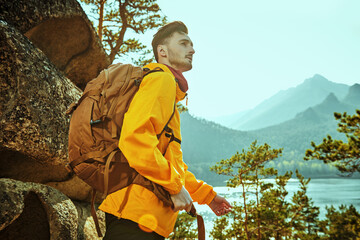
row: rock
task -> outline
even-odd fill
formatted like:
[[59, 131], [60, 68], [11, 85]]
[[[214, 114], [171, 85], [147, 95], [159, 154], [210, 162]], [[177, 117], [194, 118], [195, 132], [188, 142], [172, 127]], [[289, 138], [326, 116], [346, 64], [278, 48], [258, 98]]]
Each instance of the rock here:
[[[4, 178], [0, 180], [0, 239], [67, 239], [88, 240], [99, 239], [91, 213], [91, 207], [89, 203], [75, 201], [73, 202], [63, 194], [54, 188], [41, 184], [18, 181]], [[105, 214], [101, 211], [97, 209], [97, 214], [101, 230], [104, 235], [105, 232]]]
[[26, 183], [14, 180], [4, 178], [0, 180], [0, 239], [65, 239], [69, 240], [73, 239], [77, 239], [78, 225], [78, 214], [77, 209], [70, 199], [57, 190], [45, 185], [33, 183]]
[[67, 107], [73, 102], [78, 100], [82, 92], [58, 70], [40, 50], [34, 47], [32, 43], [17, 30], [5, 22], [0, 20], [0, 149], [0, 177], [6, 177], [20, 180], [44, 183], [51, 181], [64, 181], [70, 177], [64, 167], [67, 162], [67, 152], [69, 119], [65, 114]]
[[38, 48], [42, 50], [45, 54], [56, 66], [60, 70], [79, 87], [83, 89], [88, 81], [96, 77], [100, 71], [109, 65], [110, 61], [91, 23], [79, 4], [76, 0], [50, 0], [46, 1], [38, 0], [20, 0], [14, 1], [0, 0], [0, 18], [12, 25], [31, 40]]
[[[91, 202], [92, 192], [92, 188], [86, 183], [75, 175], [74, 174], [71, 178], [65, 181], [57, 182], [47, 182], [46, 185], [53, 187], [60, 191], [70, 198], [70, 199], [80, 201]], [[101, 203], [104, 199], [104, 197], [101, 193], [97, 193], [96, 195], [95, 202], [97, 203]]]
[[[78, 240], [90, 240], [103, 239], [98, 237], [96, 229], [95, 224], [91, 215], [91, 207], [89, 203], [80, 202], [74, 201], [74, 203], [76, 207], [78, 215]], [[105, 234], [105, 215], [103, 211], [97, 210], [97, 215], [99, 222], [100, 228], [103, 235]]]
[[[76, 0], [20, 0], [14, 1], [0, 0], [0, 239], [98, 239], [89, 204], [81, 201], [90, 201], [91, 188], [74, 175], [68, 173], [64, 167], [68, 163], [67, 156], [69, 117], [64, 114], [69, 105], [80, 98], [82, 91], [88, 81], [97, 76], [100, 71], [109, 65], [109, 60], [91, 23]], [[97, 211], [103, 233], [105, 232], [104, 215], [101, 211]], [[67, 196], [79, 201], [72, 202]], [[97, 202], [101, 201], [101, 197], [97, 197]], [[46, 183], [52, 187], [38, 183]]]
[[45, 183], [48, 185], [53, 187], [57, 189], [66, 195], [73, 200], [84, 201], [90, 202], [91, 201], [92, 189], [91, 187], [79, 178], [76, 176], [74, 176], [70, 179], [65, 181], [59, 182], [51, 182]]

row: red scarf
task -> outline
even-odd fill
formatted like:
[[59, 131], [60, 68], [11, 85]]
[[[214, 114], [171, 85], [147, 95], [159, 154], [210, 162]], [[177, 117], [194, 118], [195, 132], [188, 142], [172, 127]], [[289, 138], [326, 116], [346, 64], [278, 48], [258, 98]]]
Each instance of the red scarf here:
[[167, 65], [166, 65], [170, 70], [175, 77], [175, 78], [178, 82], [180, 89], [185, 93], [187, 92], [188, 88], [188, 83], [187, 81], [181, 72]]

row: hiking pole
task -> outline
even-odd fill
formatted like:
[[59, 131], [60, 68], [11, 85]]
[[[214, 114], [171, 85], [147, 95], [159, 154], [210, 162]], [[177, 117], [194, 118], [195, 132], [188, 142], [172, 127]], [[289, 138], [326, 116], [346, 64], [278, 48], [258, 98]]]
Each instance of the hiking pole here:
[[187, 212], [190, 216], [195, 217], [197, 218], [198, 234], [198, 240], [205, 240], [205, 230], [204, 221], [201, 215], [198, 214], [194, 206], [194, 204], [191, 205], [191, 210], [188, 212]]

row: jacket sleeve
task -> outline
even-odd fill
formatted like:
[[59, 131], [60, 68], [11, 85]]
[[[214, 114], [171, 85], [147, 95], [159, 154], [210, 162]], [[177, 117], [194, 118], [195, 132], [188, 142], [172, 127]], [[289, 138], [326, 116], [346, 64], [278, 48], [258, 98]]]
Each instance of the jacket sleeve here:
[[185, 187], [194, 201], [199, 203], [200, 204], [210, 204], [211, 202], [217, 194], [213, 189], [213, 187], [205, 183], [204, 181], [198, 180], [195, 178], [194, 174], [187, 170], [187, 166], [184, 167], [186, 168], [185, 175]]
[[173, 77], [168, 73], [161, 72], [150, 74], [144, 78], [137, 93], [135, 95], [124, 118], [121, 134], [119, 142], [119, 147], [128, 161], [130, 166], [146, 178], [162, 186], [171, 194], [179, 193], [182, 187], [180, 174], [175, 169], [173, 165], [168, 161], [164, 157], [157, 146], [159, 143], [157, 136], [162, 130], [172, 114], [173, 113], [176, 93], [176, 83]]

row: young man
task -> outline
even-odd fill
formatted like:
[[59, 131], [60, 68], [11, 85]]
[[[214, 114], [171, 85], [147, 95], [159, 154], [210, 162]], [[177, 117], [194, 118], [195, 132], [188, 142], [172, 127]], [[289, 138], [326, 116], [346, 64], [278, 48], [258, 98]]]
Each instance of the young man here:
[[[185, 98], [188, 87], [187, 82], [182, 73], [191, 69], [193, 56], [195, 52], [186, 26], [181, 22], [176, 21], [163, 26], [154, 36], [152, 44], [155, 57], [158, 63], [151, 63], [144, 67], [151, 70], [156, 69], [161, 70], [145, 76], [125, 115], [119, 144], [119, 148], [127, 159], [131, 167], [148, 179], [161, 186], [170, 193], [174, 208], [166, 206], [149, 190], [139, 185], [133, 184], [126, 188], [110, 194], [101, 204], [100, 209], [106, 213], [106, 233], [104, 239], [163, 239], [172, 233], [179, 209], [189, 211], [193, 201], [203, 204], [207, 204], [218, 217], [230, 211], [231, 206], [224, 198], [216, 194], [211, 186], [201, 181], [197, 180], [191, 172], [187, 171], [187, 167], [182, 158], [180, 127], [180, 115], [174, 104]], [[168, 134], [159, 135], [171, 117], [168, 127], [172, 130], [172, 137]]]

